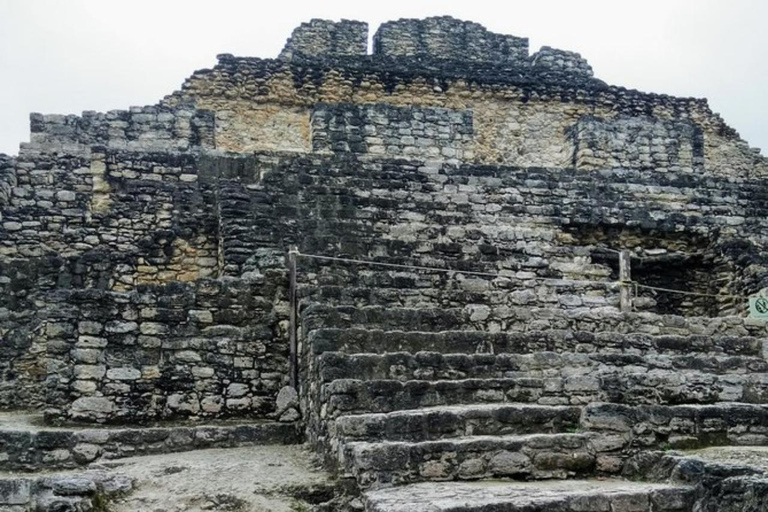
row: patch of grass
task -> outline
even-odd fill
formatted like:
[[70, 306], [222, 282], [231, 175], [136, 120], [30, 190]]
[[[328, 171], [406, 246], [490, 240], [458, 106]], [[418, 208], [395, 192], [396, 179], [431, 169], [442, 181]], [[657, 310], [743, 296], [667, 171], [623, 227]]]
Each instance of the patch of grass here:
[[311, 512], [311, 506], [305, 502], [294, 499], [291, 503], [290, 507], [292, 512]]
[[109, 501], [107, 497], [100, 493], [96, 493], [91, 499], [92, 505], [92, 512], [110, 512], [109, 505]]

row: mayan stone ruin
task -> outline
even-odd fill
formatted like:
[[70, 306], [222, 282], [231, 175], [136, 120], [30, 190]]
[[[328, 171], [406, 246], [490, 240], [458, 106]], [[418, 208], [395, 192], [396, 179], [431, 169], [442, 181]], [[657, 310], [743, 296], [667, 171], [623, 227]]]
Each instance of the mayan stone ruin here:
[[533, 51], [524, 37], [492, 33], [476, 23], [437, 17], [384, 22], [372, 37], [366, 22], [313, 20], [296, 28], [277, 59], [220, 55], [214, 67], [197, 71], [156, 105], [79, 116], [31, 114], [31, 140], [16, 155], [0, 157], [0, 510], [18, 512], [308, 511], [372, 512], [768, 512], [768, 332], [765, 321], [750, 314], [750, 300], [768, 294], [768, 162], [701, 100], [646, 93], [605, 84], [582, 55], [549, 47]]

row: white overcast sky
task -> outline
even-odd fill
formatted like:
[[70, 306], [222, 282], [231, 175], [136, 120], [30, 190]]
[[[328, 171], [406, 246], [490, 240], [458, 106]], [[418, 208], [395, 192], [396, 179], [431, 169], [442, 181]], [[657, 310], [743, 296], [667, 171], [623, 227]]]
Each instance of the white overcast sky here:
[[529, 37], [533, 52], [543, 44], [580, 52], [591, 62], [597, 77], [612, 84], [653, 92], [709, 98], [711, 106], [753, 146], [760, 147], [768, 155], [768, 0], [463, 0], [457, 1], [407, 0], [305, 1], [159, 0], [0, 0], [0, 152], [17, 154], [19, 142], [28, 140], [28, 113], [80, 113], [84, 110], [102, 111], [152, 104], [177, 88], [195, 69], [214, 66], [216, 53], [275, 58], [294, 27], [311, 18], [367, 20], [373, 32], [382, 21], [400, 18], [446, 15], [479, 22], [492, 31]]

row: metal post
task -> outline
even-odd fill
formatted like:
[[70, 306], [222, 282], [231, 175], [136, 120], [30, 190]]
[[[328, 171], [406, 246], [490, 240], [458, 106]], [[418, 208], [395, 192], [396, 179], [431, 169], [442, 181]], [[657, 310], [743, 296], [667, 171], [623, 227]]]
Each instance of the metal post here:
[[621, 287], [620, 290], [620, 311], [626, 313], [632, 310], [631, 277], [631, 265], [630, 252], [627, 250], [622, 250], [619, 255], [619, 278]]
[[297, 267], [296, 260], [299, 253], [297, 247], [292, 247], [289, 251], [288, 255], [289, 277], [289, 295], [290, 311], [289, 315], [290, 343], [290, 384], [294, 389], [298, 390], [298, 372], [297, 333], [298, 324], [297, 319]]

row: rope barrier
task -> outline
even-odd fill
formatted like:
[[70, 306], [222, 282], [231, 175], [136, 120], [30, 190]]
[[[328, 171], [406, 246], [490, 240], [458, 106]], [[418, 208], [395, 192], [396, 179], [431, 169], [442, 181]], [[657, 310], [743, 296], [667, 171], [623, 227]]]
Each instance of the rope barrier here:
[[683, 290], [672, 289], [668, 288], [651, 286], [642, 284], [632, 281], [636, 288], [641, 288], [659, 291], [689, 295], [706, 297], [715, 298], [733, 298], [742, 299], [749, 298], [744, 296], [725, 294], [713, 294]]
[[[346, 263], [385, 267], [390, 268], [462, 274], [494, 278], [506, 278], [511, 277], [498, 273], [471, 271], [417, 265], [401, 264], [327, 256], [301, 253], [293, 248], [288, 254], [294, 254], [298, 257], [327, 261], [333, 261]], [[747, 299], [743, 296], [726, 294], [713, 294], [646, 285], [633, 280], [625, 281], [588, 281], [572, 281], [576, 283], [585, 283], [609, 286], [632, 286], [635, 292], [634, 296], [638, 297], [640, 288], [650, 290], [694, 296], [716, 298]], [[568, 281], [564, 279], [534, 277], [526, 280], [563, 284]], [[608, 249], [617, 253], [621, 251]]]
[[[347, 258], [305, 254], [296, 251], [295, 254], [299, 257], [330, 261], [378, 266], [393, 268], [430, 271], [448, 273], [453, 273], [495, 278], [505, 278], [514, 277], [498, 273], [468, 271], [456, 269], [450, 269], [417, 265], [399, 264]], [[526, 280], [564, 284], [569, 281], [565, 279], [533, 277], [520, 280]], [[583, 280], [581, 281], [570, 281], [577, 283], [585, 283], [615, 286], [617, 281], [601, 281]]]

